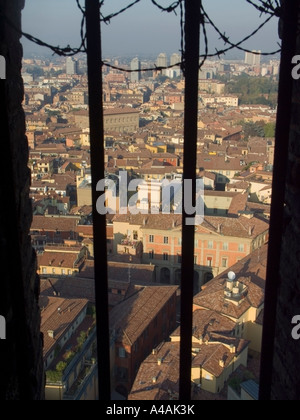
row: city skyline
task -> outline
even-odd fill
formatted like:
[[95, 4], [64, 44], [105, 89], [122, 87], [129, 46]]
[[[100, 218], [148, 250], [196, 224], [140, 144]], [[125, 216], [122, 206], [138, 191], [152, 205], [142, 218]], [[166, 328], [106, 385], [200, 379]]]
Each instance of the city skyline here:
[[[120, 16], [113, 18], [109, 24], [102, 24], [103, 55], [126, 55], [139, 56], [152, 54], [156, 55], [163, 51], [169, 55], [180, 51], [180, 17], [172, 13], [162, 13], [148, 1], [141, 2]], [[69, 44], [73, 47], [79, 46], [80, 40], [79, 33], [81, 14], [72, 0], [65, 0], [61, 2], [54, 0], [50, 4], [44, 0], [30, 0], [25, 5], [23, 12], [23, 31], [31, 34], [49, 43], [63, 47]], [[263, 21], [264, 17], [259, 18], [259, 13], [251, 6], [245, 2], [241, 4], [240, 0], [232, 0], [229, 8], [228, 1], [215, 0], [211, 2], [204, 2], [204, 6], [210, 16], [223, 33], [230, 37], [233, 42], [237, 42], [250, 33]], [[250, 49], [259, 49], [263, 51], [273, 51], [278, 50], [278, 33], [277, 29], [278, 23], [277, 19], [273, 19], [265, 28], [243, 46]], [[22, 39], [25, 55], [34, 54], [51, 54], [50, 50], [38, 46], [26, 40]], [[224, 49], [224, 42], [219, 40], [217, 35], [207, 26], [209, 38], [209, 50], [214, 53], [216, 48]], [[103, 7], [103, 15], [107, 16], [125, 6], [125, 1], [113, 1]], [[242, 53], [236, 50], [228, 54], [228, 58], [240, 57]], [[162, 5], [167, 6], [170, 2], [164, 1]], [[200, 49], [204, 51], [203, 42]]]

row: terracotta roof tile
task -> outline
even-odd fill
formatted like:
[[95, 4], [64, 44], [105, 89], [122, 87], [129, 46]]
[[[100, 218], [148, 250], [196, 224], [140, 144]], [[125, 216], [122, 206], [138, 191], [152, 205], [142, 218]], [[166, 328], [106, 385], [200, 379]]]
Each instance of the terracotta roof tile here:
[[45, 251], [42, 255], [38, 255], [37, 260], [38, 258], [38, 267], [46, 267], [44, 266], [58, 268], [56, 267], [67, 268], [74, 268], [76, 263], [78, 259], [78, 252], [77, 254], [73, 253], [67, 253], [55, 252]]
[[[43, 296], [40, 296], [40, 307], [42, 308], [41, 315], [41, 331], [44, 335], [44, 346], [43, 353], [45, 358], [50, 353], [57, 344], [61, 338], [84, 309], [89, 302], [85, 299], [67, 299]], [[48, 335], [48, 331], [53, 331], [55, 335], [53, 339]]]
[[40, 282], [41, 291], [41, 295], [46, 296], [59, 296], [64, 298], [77, 299], [83, 298], [93, 303], [95, 302], [95, 287], [93, 279], [87, 279], [71, 277], [67, 277], [65, 278], [55, 278], [41, 279]]
[[71, 231], [75, 232], [80, 219], [80, 217], [52, 217], [38, 216], [33, 216], [33, 221], [31, 227], [31, 231], [37, 230], [52, 231], [66, 231], [70, 232]]
[[[211, 280], [206, 286], [205, 289], [194, 297], [194, 304], [196, 308], [203, 308], [216, 311], [220, 314], [231, 317], [238, 320], [250, 307], [259, 308], [263, 305], [266, 273], [267, 251], [268, 247], [265, 244], [261, 249], [254, 252], [242, 260], [225, 272]], [[237, 279], [246, 286], [248, 290], [245, 298], [239, 306], [227, 300], [224, 300], [224, 292], [228, 271], [233, 271], [237, 275]]]
[[[156, 348], [156, 354], [149, 355], [141, 365], [128, 398], [128, 400], [178, 400], [179, 396], [179, 364], [180, 342], [167, 342], [160, 345]], [[197, 347], [199, 352], [197, 355], [192, 357], [192, 367], [201, 367], [216, 377], [219, 377], [237, 355], [246, 348], [248, 344], [247, 340], [232, 338], [228, 338], [229, 342], [225, 345], [219, 342], [217, 343], [202, 344]], [[236, 346], [236, 353], [231, 353], [229, 347], [233, 342]], [[219, 360], [224, 360], [224, 367], [220, 366]], [[160, 358], [161, 364], [157, 364]], [[220, 341], [223, 338], [217, 337]]]
[[[175, 400], [179, 398], [179, 366], [180, 344], [177, 342], [167, 342], [157, 347], [157, 354], [148, 356], [140, 367], [130, 394], [128, 398], [130, 400], [166, 400], [171, 399], [171, 394]], [[163, 360], [162, 364], [158, 367], [158, 358], [162, 358]], [[153, 378], [155, 378], [157, 382], [153, 383]]]
[[[236, 323], [228, 318], [221, 315], [221, 314], [211, 310], [199, 309], [193, 312], [193, 336], [198, 340], [201, 336], [205, 342], [206, 338], [209, 340], [212, 334], [224, 334], [230, 335], [233, 331], [235, 329]], [[180, 326], [171, 335], [171, 337], [176, 337], [180, 336]]]
[[131, 346], [143, 332], [170, 299], [171, 297], [175, 295], [178, 288], [177, 286], [147, 286], [138, 289], [136, 294], [115, 307], [110, 313], [110, 326], [119, 332], [118, 340]]
[[[254, 238], [258, 235], [268, 230], [269, 225], [267, 221], [261, 220], [255, 217], [251, 219], [243, 216], [236, 218], [225, 217], [205, 216], [203, 223], [196, 227], [196, 233], [207, 232], [212, 232], [221, 235], [242, 238]], [[144, 215], [140, 214], [136, 215], [126, 214], [128, 215], [116, 215], [113, 220], [114, 222], [129, 223], [132, 225], [140, 225], [144, 231], [152, 230], [154, 229], [168, 231], [176, 229], [180, 230], [182, 223], [182, 216], [175, 214]], [[220, 227], [222, 232], [218, 232]]]

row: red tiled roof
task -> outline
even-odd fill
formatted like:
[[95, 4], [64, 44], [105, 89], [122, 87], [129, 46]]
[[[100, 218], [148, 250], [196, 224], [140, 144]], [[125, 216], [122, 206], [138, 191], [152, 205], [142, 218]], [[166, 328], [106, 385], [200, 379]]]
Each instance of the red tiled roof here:
[[[238, 319], [251, 307], [255, 308], [259, 308], [263, 305], [265, 285], [266, 272], [267, 254], [268, 246], [264, 245], [261, 249], [254, 252], [240, 261], [228, 270], [207, 283], [206, 288], [194, 297], [194, 305], [198, 308], [203, 308], [215, 311], [226, 316]], [[248, 290], [245, 299], [237, 306], [229, 301], [224, 301], [224, 292], [227, 279], [227, 275], [229, 271], [233, 271], [237, 275], [237, 279], [246, 286]]]
[[93, 279], [86, 279], [74, 277], [67, 277], [65, 278], [55, 278], [41, 279], [40, 281], [41, 295], [46, 296], [59, 296], [64, 298], [73, 299], [78, 299], [82, 298], [86, 299], [90, 302], [95, 303], [95, 285]]
[[162, 309], [171, 297], [175, 295], [178, 288], [177, 286], [146, 286], [138, 289], [136, 294], [118, 305], [110, 311], [110, 326], [119, 332], [118, 341], [131, 346], [141, 335], [150, 323]]
[[[203, 223], [196, 227], [196, 233], [209, 232], [216, 233], [220, 235], [241, 238], [254, 238], [258, 235], [268, 230], [268, 222], [254, 217], [251, 219], [241, 216], [237, 218], [205, 216]], [[126, 215], [116, 215], [113, 220], [114, 222], [129, 223], [132, 225], [140, 225], [143, 230], [159, 230], [168, 231], [181, 228], [182, 224], [182, 216], [177, 214], [141, 215], [143, 214], [133, 215], [128, 214]]]
[[42, 255], [38, 255], [38, 266], [41, 267], [49, 267], [58, 268], [58, 267], [71, 269], [75, 268], [75, 264], [78, 258], [78, 254], [71, 253], [67, 253], [55, 252], [45, 251]]
[[79, 221], [81, 217], [52, 217], [38, 216], [33, 216], [33, 221], [31, 227], [31, 231], [37, 230], [52, 231], [71, 232], [69, 231], [75, 232]]
[[[235, 328], [236, 323], [228, 318], [212, 310], [199, 309], [193, 312], [193, 335], [198, 341], [202, 337], [204, 341], [209, 340], [212, 334], [223, 334], [230, 335]], [[180, 326], [171, 334], [171, 337], [180, 337]]]
[[[41, 317], [41, 331], [44, 335], [44, 346], [43, 350], [44, 358], [48, 356], [48, 355], [58, 343], [60, 339], [71, 326], [79, 315], [89, 303], [86, 299], [67, 299], [43, 296], [40, 297]], [[56, 334], [53, 339], [48, 335], [48, 331], [52, 331]]]

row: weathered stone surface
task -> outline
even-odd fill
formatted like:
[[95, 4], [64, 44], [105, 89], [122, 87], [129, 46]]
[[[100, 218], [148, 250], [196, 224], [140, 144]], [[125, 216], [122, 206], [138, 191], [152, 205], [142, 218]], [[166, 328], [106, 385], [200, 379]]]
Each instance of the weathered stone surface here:
[[[7, 167], [0, 180], [0, 232], [1, 278], [0, 314], [6, 317], [7, 325], [7, 340], [0, 340], [0, 376], [1, 380], [0, 391], [0, 399], [44, 399], [44, 377], [42, 353], [42, 337], [40, 333], [40, 310], [38, 305], [39, 287], [39, 280], [36, 274], [36, 257], [31, 245], [29, 231], [32, 219], [32, 210], [29, 198], [30, 172], [27, 166], [28, 156], [28, 146], [25, 134], [25, 120], [22, 104], [24, 92], [21, 75], [22, 57], [23, 52], [18, 33], [13, 29], [0, 17], [0, 55], [5, 56], [7, 66], [6, 81], [1, 81], [0, 90], [0, 107], [1, 111], [0, 128], [0, 144], [2, 155]], [[5, 16], [17, 27], [21, 28], [21, 11], [24, 6], [24, 0], [0, 0], [0, 13]]]
[[[281, 280], [277, 310], [277, 325], [275, 343], [275, 353], [273, 363], [272, 394], [272, 399], [283, 400], [300, 400], [300, 342], [293, 339], [291, 334], [293, 326], [291, 322], [293, 317], [300, 314], [300, 158], [300, 106], [299, 104], [300, 80], [294, 83], [292, 116], [291, 121], [289, 141], [289, 155], [288, 170], [286, 180], [286, 194], [285, 223], [282, 241], [281, 262], [281, 269], [280, 274]], [[297, 41], [297, 50], [294, 55], [300, 55], [300, 35]]]

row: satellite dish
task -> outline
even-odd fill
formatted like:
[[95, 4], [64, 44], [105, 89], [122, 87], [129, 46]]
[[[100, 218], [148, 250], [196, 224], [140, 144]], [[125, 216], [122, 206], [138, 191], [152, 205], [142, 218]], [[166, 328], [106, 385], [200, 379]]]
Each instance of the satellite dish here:
[[228, 278], [230, 281], [234, 281], [236, 278], [236, 274], [232, 271], [231, 270], [228, 274]]

